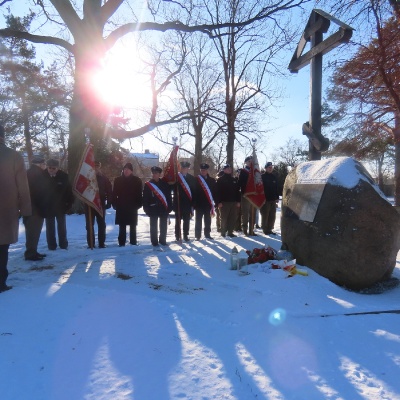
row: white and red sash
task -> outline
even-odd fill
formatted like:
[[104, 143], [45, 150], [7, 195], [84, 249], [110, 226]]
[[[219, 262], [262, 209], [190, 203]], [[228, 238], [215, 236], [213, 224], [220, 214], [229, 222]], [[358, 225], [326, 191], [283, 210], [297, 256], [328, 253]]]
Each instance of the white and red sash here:
[[187, 182], [181, 173], [182, 172], [178, 172], [178, 180], [183, 189], [187, 196], [190, 200], [191, 202], [192, 200], [192, 194], [189, 186]]
[[198, 175], [198, 180], [203, 190], [204, 191], [211, 208], [210, 213], [213, 217], [215, 214], [215, 210], [213, 197], [208, 185], [204, 178], [200, 175]]
[[158, 187], [158, 186], [154, 184], [149, 181], [148, 181], [145, 183], [156, 196], [164, 206], [167, 211], [168, 209], [168, 204], [165, 196], [162, 192]]

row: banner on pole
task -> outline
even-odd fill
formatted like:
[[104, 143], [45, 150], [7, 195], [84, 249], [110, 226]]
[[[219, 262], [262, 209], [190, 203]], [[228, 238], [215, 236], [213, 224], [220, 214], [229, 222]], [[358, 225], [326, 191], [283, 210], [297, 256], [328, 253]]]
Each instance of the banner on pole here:
[[94, 158], [93, 145], [89, 144], [88, 143], [81, 159], [73, 185], [73, 190], [75, 194], [79, 199], [98, 212], [103, 217], [103, 209], [101, 203], [94, 162]]
[[176, 183], [177, 181], [178, 167], [177, 154], [179, 147], [180, 146], [175, 145], [172, 150], [169, 157], [168, 161], [165, 167], [163, 177], [162, 179], [171, 185]]

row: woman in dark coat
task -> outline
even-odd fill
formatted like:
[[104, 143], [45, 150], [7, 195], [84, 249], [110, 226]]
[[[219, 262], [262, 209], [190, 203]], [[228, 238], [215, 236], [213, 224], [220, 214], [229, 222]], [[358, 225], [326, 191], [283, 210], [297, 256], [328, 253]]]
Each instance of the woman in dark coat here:
[[113, 189], [112, 202], [113, 207], [116, 211], [115, 224], [119, 226], [119, 233], [118, 238], [119, 246], [125, 246], [126, 240], [126, 228], [128, 224], [130, 227], [130, 244], [135, 245], [137, 244], [136, 230], [138, 219], [138, 211], [142, 206], [142, 191], [143, 187], [141, 179], [133, 174], [133, 166], [128, 161], [123, 168], [122, 175], [114, 180], [114, 185]]

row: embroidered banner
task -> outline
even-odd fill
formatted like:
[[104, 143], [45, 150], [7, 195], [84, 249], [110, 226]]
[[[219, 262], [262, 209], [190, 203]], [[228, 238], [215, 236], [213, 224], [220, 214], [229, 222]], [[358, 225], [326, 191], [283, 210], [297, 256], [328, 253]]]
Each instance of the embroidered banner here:
[[99, 191], [94, 164], [94, 158], [93, 145], [88, 144], [84, 152], [74, 180], [73, 191], [78, 198], [89, 206], [93, 208], [103, 217], [103, 209], [102, 209]]

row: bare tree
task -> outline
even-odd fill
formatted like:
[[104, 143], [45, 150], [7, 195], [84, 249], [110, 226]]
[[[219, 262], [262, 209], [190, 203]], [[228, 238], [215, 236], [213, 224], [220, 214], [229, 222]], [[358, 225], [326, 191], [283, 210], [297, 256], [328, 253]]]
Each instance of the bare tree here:
[[[262, 1], [248, 12], [246, 19], [237, 20], [233, 17], [227, 21], [218, 20], [218, 22], [200, 16], [197, 12], [205, 4], [193, 2], [190, 12], [192, 16], [198, 16], [200, 22], [192, 25], [184, 23], [175, 18], [176, 11], [188, 10], [184, 3], [175, 2], [149, 1], [151, 11], [164, 7], [168, 7], [170, 11], [168, 20], [145, 22], [141, 21], [133, 15], [134, 22], [120, 23], [116, 20], [117, 13], [122, 14], [132, 9], [128, 0], [84, 0], [80, 2], [67, 0], [31, 1], [47, 19], [47, 23], [55, 25], [58, 29], [55, 35], [40, 35], [8, 28], [0, 29], [0, 37], [15, 37], [37, 43], [41, 43], [60, 46], [75, 57], [74, 85], [74, 93], [70, 110], [69, 163], [69, 173], [74, 177], [85, 142], [84, 129], [91, 126], [98, 117], [99, 113], [104, 112], [104, 106], [95, 97], [89, 83], [93, 72], [100, 68], [100, 61], [119, 39], [129, 33], [141, 31], [153, 31], [164, 32], [172, 30], [186, 32], [202, 32], [212, 37], [218, 28], [220, 34], [226, 34], [221, 30], [226, 29], [234, 30], [274, 16], [280, 10], [293, 8], [304, 3], [309, 0]], [[154, 121], [129, 132], [122, 133], [124, 137], [134, 137], [150, 131], [157, 127], [175, 121]], [[117, 136], [121, 134], [121, 130], [110, 129], [110, 134]], [[159, 14], [153, 13], [153, 19], [157, 18]]]

